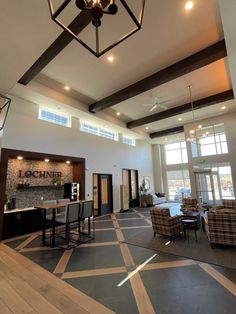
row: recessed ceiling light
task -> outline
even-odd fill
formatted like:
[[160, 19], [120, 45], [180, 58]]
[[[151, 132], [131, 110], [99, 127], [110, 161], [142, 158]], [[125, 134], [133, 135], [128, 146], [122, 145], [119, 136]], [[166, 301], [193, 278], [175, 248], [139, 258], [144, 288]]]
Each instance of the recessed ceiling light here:
[[51, 161], [48, 159], [43, 160], [46, 162], [47, 162]]
[[18, 160], [22, 160], [24, 158], [22, 156], [18, 156], [17, 158]]
[[149, 127], [145, 127], [146, 130], [149, 130]]
[[193, 1], [189, 1], [187, 2], [186, 2], [185, 6], [185, 10], [191, 10], [193, 8], [194, 4], [194, 2]]
[[64, 89], [68, 91], [69, 89], [70, 91], [70, 87], [69, 86], [65, 86]]
[[182, 121], [182, 120], [181, 116], [179, 119], [178, 117], [178, 121]]
[[226, 109], [226, 106], [222, 106], [221, 109], [224, 110]]
[[68, 160], [68, 161], [65, 162], [68, 164], [72, 163]]
[[114, 57], [111, 55], [107, 57], [107, 59], [111, 64], [114, 60]]
[[120, 116], [120, 112], [117, 112], [116, 115], [119, 116]]

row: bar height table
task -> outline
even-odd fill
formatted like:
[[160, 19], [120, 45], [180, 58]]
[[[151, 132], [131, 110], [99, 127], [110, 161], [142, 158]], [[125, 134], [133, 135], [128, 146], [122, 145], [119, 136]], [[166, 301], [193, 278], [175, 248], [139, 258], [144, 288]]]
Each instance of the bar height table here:
[[69, 204], [78, 203], [76, 202], [64, 202], [66, 203], [48, 204], [43, 204], [34, 206], [34, 208], [43, 210], [43, 217], [44, 219], [43, 230], [42, 241], [44, 246], [46, 243], [46, 211], [50, 209], [52, 210], [52, 238], [51, 247], [55, 247], [55, 237], [56, 225], [55, 221], [56, 213], [56, 209], [65, 207], [66, 206]]

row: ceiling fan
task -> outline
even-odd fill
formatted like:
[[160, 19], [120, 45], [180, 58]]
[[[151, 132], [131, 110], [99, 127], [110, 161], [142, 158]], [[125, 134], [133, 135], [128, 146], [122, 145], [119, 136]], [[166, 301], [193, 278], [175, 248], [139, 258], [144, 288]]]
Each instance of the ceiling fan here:
[[158, 98], [159, 97], [155, 97], [154, 99], [154, 103], [147, 104], [143, 104], [143, 106], [151, 106], [151, 109], [150, 107], [149, 112], [152, 112], [158, 108], [166, 110], [169, 108], [166, 106], [162, 104], [168, 101], [164, 101], [160, 102]]

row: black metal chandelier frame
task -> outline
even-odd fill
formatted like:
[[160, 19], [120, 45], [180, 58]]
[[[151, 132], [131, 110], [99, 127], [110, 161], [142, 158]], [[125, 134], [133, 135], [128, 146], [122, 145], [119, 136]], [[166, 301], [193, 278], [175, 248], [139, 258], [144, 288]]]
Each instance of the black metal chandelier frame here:
[[[104, 49], [100, 50], [99, 27], [101, 25], [95, 26], [96, 44], [96, 51], [89, 46], [83, 41], [70, 29], [63, 23], [59, 20], [59, 16], [65, 8], [69, 5], [71, 1], [76, 1], [74, 0], [65, 0], [56, 10], [53, 4], [53, 0], [48, 0], [49, 7], [51, 18], [55, 22], [66, 31], [77, 41], [84, 47], [97, 57], [101, 56], [122, 42], [141, 29], [143, 20], [144, 9], [145, 5], [145, 0], [142, 0], [141, 2], [139, 18], [136, 18], [130, 7], [125, 0], [118, 0], [124, 8], [134, 23], [135, 27], [119, 39]], [[104, 9], [110, 2], [108, 1], [101, 0], [101, 6], [104, 2], [105, 4], [103, 7], [103, 12], [110, 14]], [[91, 23], [93, 18], [91, 14]], [[89, 11], [86, 7], [84, 10]], [[110, 1], [113, 3], [115, 1]]]
[[1, 107], [0, 108], [0, 117], [2, 114], [2, 112], [5, 107], [6, 107], [6, 109], [5, 116], [4, 116], [2, 124], [0, 126], [0, 132], [3, 129], [5, 124], [8, 113], [10, 107], [11, 99], [5, 96], [0, 94], [0, 100], [1, 98], [5, 100], [5, 104]]

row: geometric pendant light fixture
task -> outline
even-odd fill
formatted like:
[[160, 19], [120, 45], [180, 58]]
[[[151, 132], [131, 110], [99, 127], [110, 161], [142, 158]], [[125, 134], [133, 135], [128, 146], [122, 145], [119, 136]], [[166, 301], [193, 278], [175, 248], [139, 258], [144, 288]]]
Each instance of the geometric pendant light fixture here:
[[[101, 56], [122, 42], [141, 29], [142, 25], [145, 4], [145, 0], [130, 0], [130, 2], [126, 0], [60, 0], [58, 5], [58, 0], [48, 0], [50, 14], [53, 21], [59, 25], [62, 29], [70, 34], [75, 40], [97, 57]], [[91, 25], [93, 29], [89, 34], [86, 28]], [[114, 36], [119, 32], [118, 28], [122, 30], [118, 37]], [[103, 22], [105, 18], [107, 22], [109, 16], [109, 24]], [[116, 24], [112, 25], [113, 21], [116, 21]], [[79, 29], [83, 25], [84, 30]], [[127, 23], [123, 21], [127, 19]], [[111, 38], [111, 42], [109, 42], [109, 38]], [[127, 29], [124, 29], [127, 24]], [[84, 33], [82, 37], [80, 35]]]
[[0, 94], [0, 132], [3, 129], [5, 124], [8, 113], [10, 107], [11, 99], [7, 97]]

